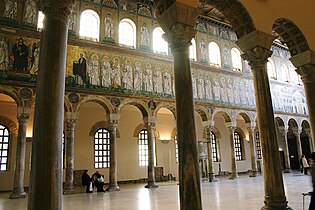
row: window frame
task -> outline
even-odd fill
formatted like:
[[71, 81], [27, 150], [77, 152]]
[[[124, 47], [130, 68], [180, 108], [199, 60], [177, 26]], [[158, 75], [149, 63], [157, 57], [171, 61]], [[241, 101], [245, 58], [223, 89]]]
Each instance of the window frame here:
[[[131, 48], [136, 49], [137, 38], [136, 29], [137, 29], [135, 23], [131, 19], [127, 18], [123, 18], [119, 23], [118, 30], [118, 42], [120, 46], [127, 47]], [[123, 33], [124, 28], [121, 28], [125, 25], [123, 24], [129, 24], [131, 27], [133, 31], [132, 32], [133, 39], [132, 40], [132, 44], [130, 44], [126, 41], [125, 43], [125, 39], [127, 40], [131, 34], [125, 35]]]
[[[106, 128], [100, 128], [95, 132], [94, 139], [94, 167], [95, 169], [110, 168], [110, 140], [111, 142], [110, 135], [110, 131]], [[96, 143], [97, 139], [99, 141]], [[97, 156], [96, 153], [96, 152], [98, 152]], [[101, 136], [99, 135], [102, 134]]]
[[211, 143], [212, 153], [213, 162], [219, 162], [218, 149], [217, 143], [217, 139], [215, 133], [211, 131], [210, 136]]
[[260, 141], [259, 134], [258, 130], [255, 134], [255, 140], [256, 156], [258, 160], [261, 160], [262, 158], [261, 144]]
[[[152, 34], [153, 39], [152, 46], [153, 52], [157, 54], [167, 55], [169, 54], [168, 49], [169, 48], [168, 44], [162, 37], [163, 34], [165, 33], [161, 27], [155, 27]], [[158, 34], [157, 33], [156, 31], [160, 32]], [[165, 49], [162, 48], [166, 47], [165, 48]]]
[[[0, 145], [1, 145], [0, 150], [0, 172], [5, 172], [9, 171], [9, 163], [10, 145], [11, 135], [10, 130], [6, 125], [2, 124], [0, 124], [0, 130], [2, 131], [2, 135], [0, 135], [1, 142]], [[7, 149], [3, 149], [5, 144], [6, 143], [7, 145]], [[2, 162], [3, 158], [6, 158], [6, 160], [3, 164]], [[4, 142], [4, 138], [7, 137], [7, 141], [8, 142]], [[5, 169], [2, 169], [2, 165], [5, 165]], [[6, 153], [6, 155], [4, 157], [3, 154], [5, 151]], [[6, 130], [8, 134], [6, 135], [5, 136], [6, 131], [5, 133]]]
[[[235, 71], [242, 72], [243, 70], [243, 65], [241, 56], [241, 52], [238, 48], [234, 47], [231, 50], [232, 67], [233, 70]], [[237, 56], [234, 56], [235, 55]]]
[[139, 166], [142, 167], [147, 167], [148, 165], [149, 160], [148, 147], [149, 140], [148, 137], [148, 133], [147, 129], [143, 129], [139, 132], [138, 137], [138, 152]]
[[[100, 19], [99, 14], [95, 11], [91, 9], [87, 9], [83, 11], [82, 12], [80, 16], [80, 20], [79, 37], [82, 39], [89, 40], [97, 42], [99, 41], [100, 33]], [[82, 20], [85, 14], [87, 14], [95, 17], [96, 19], [96, 23], [97, 27], [93, 27], [91, 19], [88, 19], [86, 25]], [[96, 30], [93, 36], [89, 34], [92, 34], [91, 29], [93, 28], [97, 29]], [[84, 28], [83, 27], [83, 26], [90, 27], [86, 29]]]
[[235, 157], [236, 161], [240, 161], [244, 160], [243, 143], [243, 139], [240, 133], [236, 131], [234, 133], [234, 147]]
[[190, 60], [195, 61], [197, 61], [197, 57], [196, 46], [196, 41], [194, 37], [191, 41], [191, 45], [189, 47], [189, 56]]
[[[219, 46], [216, 42], [212, 41], [208, 44], [209, 60], [209, 62], [210, 66], [214, 66], [218, 68], [220, 68], [222, 65], [221, 55], [221, 51]], [[215, 60], [216, 62], [212, 61]], [[216, 53], [213, 53], [214, 52]]]

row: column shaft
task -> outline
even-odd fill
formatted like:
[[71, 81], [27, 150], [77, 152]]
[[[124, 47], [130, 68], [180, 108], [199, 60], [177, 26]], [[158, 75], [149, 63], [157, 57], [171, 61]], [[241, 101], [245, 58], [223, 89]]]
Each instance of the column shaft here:
[[187, 47], [179, 48], [176, 49], [172, 48], [174, 60], [175, 82], [175, 92], [177, 124], [177, 129], [179, 152], [179, 163], [180, 197], [180, 210], [201, 210], [202, 208], [201, 204], [200, 181], [200, 177], [197, 150], [197, 144], [194, 103], [193, 99], [191, 67], [189, 57], [188, 44]]
[[206, 133], [207, 143], [208, 159], [208, 176], [209, 182], [217, 181], [215, 179], [214, 171], [213, 162], [212, 140], [211, 137], [212, 128], [211, 126], [207, 126], [205, 127]]
[[236, 164], [235, 151], [235, 144], [234, 146], [235, 141], [234, 137], [235, 127], [228, 127], [230, 140], [230, 148], [231, 164], [231, 177], [228, 179], [234, 179], [238, 177], [237, 172]]
[[299, 160], [302, 156], [303, 155], [301, 143], [300, 132], [298, 131], [294, 131], [294, 133], [296, 137], [297, 148], [298, 154], [298, 155]]
[[282, 139], [284, 147], [284, 151], [285, 167], [285, 172], [291, 172], [290, 159], [288, 146], [287, 135], [286, 130], [288, 130], [284, 128], [280, 129], [279, 127], [280, 131], [280, 132]]
[[118, 191], [120, 190], [118, 185], [117, 182], [117, 155], [116, 136], [116, 131], [117, 125], [113, 126], [112, 126], [110, 130], [110, 161], [109, 180], [109, 187], [105, 190], [110, 191]]
[[[41, 36], [39, 71], [36, 89], [36, 102], [34, 120], [34, 137], [32, 147], [32, 159], [30, 181], [30, 192], [28, 206], [28, 210], [62, 210], [62, 137], [63, 130], [65, 79], [66, 54], [68, 25], [68, 17], [65, 13], [69, 10], [66, 8], [51, 8], [50, 6], [42, 8], [45, 15], [44, 26]], [[54, 4], [49, 1], [42, 1], [43, 4]]]
[[29, 113], [27, 114], [18, 114], [18, 120], [19, 124], [18, 131], [17, 148], [16, 153], [16, 162], [14, 174], [14, 185], [13, 190], [10, 196], [11, 199], [16, 198], [23, 198], [25, 197], [24, 184], [25, 161], [26, 145], [26, 134], [27, 124], [29, 117]]
[[73, 184], [74, 178], [74, 141], [75, 123], [71, 120], [67, 120], [66, 125], [66, 140], [65, 144], [66, 158], [66, 169], [65, 188], [65, 192], [66, 194], [71, 193], [74, 191], [74, 182]]
[[149, 188], [156, 188], [158, 187], [155, 182], [155, 177], [154, 162], [154, 158], [155, 154], [154, 147], [155, 142], [154, 137], [154, 130], [153, 123], [149, 122], [148, 124], [147, 122], [148, 140], [148, 182], [146, 186], [144, 187]]
[[257, 119], [259, 128], [259, 133], [261, 141], [263, 159], [264, 163], [264, 174], [265, 204], [262, 209], [274, 210], [291, 209], [287, 206], [287, 202], [284, 190], [283, 180], [281, 166], [280, 161], [279, 148], [277, 140], [273, 110], [270, 89], [267, 72], [267, 61], [263, 65], [257, 66], [252, 66], [252, 72], [253, 76], [256, 100]]
[[[315, 87], [315, 76], [313, 72], [312, 76], [311, 81], [308, 81], [306, 77], [305, 80], [302, 76], [302, 78], [304, 85], [305, 94], [308, 110], [308, 118], [310, 122], [311, 134], [311, 139], [310, 139], [312, 142], [312, 148], [315, 148], [315, 109], [314, 110], [315, 104], [315, 99], [314, 95]], [[311, 70], [314, 72], [314, 69]]]
[[250, 177], [256, 177], [257, 175], [257, 163], [256, 148], [254, 134], [254, 128], [248, 128], [249, 134], [249, 139], [251, 155], [251, 163], [252, 171], [250, 175]]

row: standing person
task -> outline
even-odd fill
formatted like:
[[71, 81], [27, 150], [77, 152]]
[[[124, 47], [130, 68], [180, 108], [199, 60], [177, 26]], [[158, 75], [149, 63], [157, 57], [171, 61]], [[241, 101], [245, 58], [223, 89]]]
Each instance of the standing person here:
[[309, 167], [310, 167], [308, 163], [306, 157], [305, 159], [305, 155], [302, 155], [302, 165], [304, 169], [304, 174], [307, 175], [309, 174], [307, 172]]
[[304, 170], [303, 166], [303, 162], [302, 161], [303, 155], [302, 155], [299, 161], [299, 163], [301, 168], [301, 172], [302, 174]]
[[314, 210], [315, 208], [315, 152], [312, 152], [311, 156], [310, 154], [311, 168], [311, 173], [312, 181], [313, 191], [311, 193], [311, 203], [310, 201], [309, 209], [307, 210]]
[[86, 186], [86, 193], [92, 193], [93, 191], [91, 179], [87, 172], [88, 172], [88, 170], [84, 170], [84, 174], [83, 172], [81, 179], [82, 179], [82, 185], [85, 186]]

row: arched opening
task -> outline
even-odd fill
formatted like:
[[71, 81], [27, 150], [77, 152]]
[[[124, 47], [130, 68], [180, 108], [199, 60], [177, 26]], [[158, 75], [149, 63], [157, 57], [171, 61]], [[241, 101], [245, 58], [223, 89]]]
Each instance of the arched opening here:
[[93, 10], [86, 10], [82, 12], [80, 19], [80, 30], [79, 32], [80, 38], [88, 40], [97, 41], [99, 40], [100, 21], [100, 19], [98, 13]]

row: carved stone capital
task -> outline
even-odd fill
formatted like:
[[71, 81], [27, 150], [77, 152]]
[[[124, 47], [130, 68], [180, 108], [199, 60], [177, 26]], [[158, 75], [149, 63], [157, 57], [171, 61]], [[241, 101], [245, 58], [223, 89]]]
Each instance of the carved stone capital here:
[[39, 10], [40, 10], [47, 16], [52, 16], [68, 19], [69, 16], [76, 2], [76, 0], [35, 0], [35, 1], [38, 6]]
[[258, 46], [254, 48], [246, 51], [245, 53], [241, 55], [242, 58], [248, 61], [249, 65], [254, 69], [258, 67], [262, 67], [267, 65], [268, 59], [272, 54], [272, 51], [268, 49]]
[[79, 115], [79, 112], [66, 112], [66, 125], [68, 129], [74, 129], [74, 127]]
[[230, 123], [225, 123], [226, 127], [230, 130], [235, 130], [237, 126], [237, 122], [228, 122]]
[[110, 114], [110, 125], [109, 125], [111, 130], [112, 130], [116, 129], [119, 123], [120, 118], [120, 114], [114, 113], [116, 114]]
[[192, 27], [188, 25], [180, 23], [175, 23], [171, 28], [171, 30], [165, 32], [165, 33], [163, 36], [164, 39], [168, 42], [170, 47], [172, 50], [173, 51], [179, 50], [188, 49], [191, 44], [192, 37], [193, 38], [194, 38], [196, 34], [196, 30]]
[[297, 68], [296, 71], [301, 77], [302, 80], [304, 84], [306, 83], [310, 83], [315, 82], [315, 65], [313, 64], [306, 64], [302, 66]]
[[147, 117], [143, 118], [145, 126], [148, 128], [152, 128], [155, 127], [156, 121], [156, 117], [154, 116], [150, 116], [152, 117]]
[[215, 122], [211, 120], [207, 120], [209, 121], [203, 121], [202, 123], [203, 127], [208, 128], [212, 130], [214, 127]]
[[158, 13], [158, 21], [165, 33], [164, 38], [169, 44], [172, 50], [176, 52], [176, 49], [183, 49], [187, 48], [188, 49], [191, 44], [191, 40], [195, 37], [196, 31], [194, 29], [198, 16], [198, 12], [197, 5], [188, 5], [181, 3], [177, 1], [172, 2], [166, 1], [157, 1], [156, 6]]
[[26, 124], [28, 121], [30, 116], [31, 108], [29, 107], [18, 107], [17, 113], [17, 117], [19, 124]]
[[274, 37], [266, 33], [259, 31], [254, 31], [244, 36], [236, 42], [238, 46], [239, 46], [243, 53], [242, 58], [248, 61], [250, 66], [254, 69], [256, 67], [263, 66], [261, 65], [266, 65], [267, 61], [267, 59], [271, 56], [272, 52], [270, 49], [272, 45], [274, 38]]
[[256, 123], [254, 122], [250, 122], [252, 123], [246, 123], [246, 127], [249, 132], [254, 132], [254, 131], [256, 127]]

